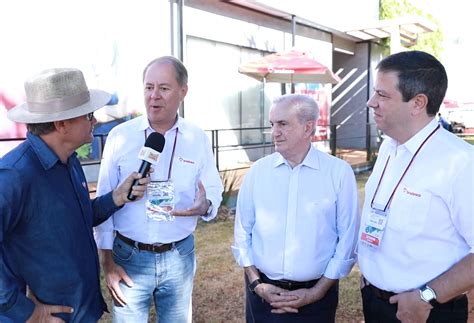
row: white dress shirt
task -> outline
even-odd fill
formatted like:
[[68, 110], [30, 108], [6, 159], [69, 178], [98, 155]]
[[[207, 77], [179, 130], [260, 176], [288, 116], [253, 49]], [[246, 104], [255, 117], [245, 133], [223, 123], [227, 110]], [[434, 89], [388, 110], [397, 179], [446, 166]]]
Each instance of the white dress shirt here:
[[[222, 182], [216, 168], [211, 146], [208, 138], [204, 131], [186, 121], [182, 118], [178, 118], [176, 124], [164, 134], [166, 140], [164, 148], [151, 176], [151, 180], [167, 180], [168, 173], [176, 132], [178, 128], [176, 147], [173, 162], [171, 176], [175, 186], [175, 209], [182, 210], [189, 208], [194, 202], [198, 181], [201, 180], [206, 190], [206, 196], [214, 206], [212, 214], [202, 218], [207, 221], [215, 217], [222, 198]], [[168, 243], [181, 240], [194, 232], [197, 224], [197, 216], [183, 217], [175, 217], [175, 221], [156, 221], [147, 217], [145, 203], [146, 196], [140, 200], [126, 204], [104, 223], [94, 229], [94, 234], [99, 249], [112, 249], [115, 230], [129, 238], [144, 243]], [[97, 196], [102, 195], [117, 187], [131, 172], [137, 171], [141, 163], [138, 157], [139, 150], [143, 147], [146, 139], [145, 132], [148, 136], [152, 131], [146, 116], [141, 116], [119, 125], [111, 130], [107, 138], [100, 169], [97, 190]]]
[[[389, 207], [388, 220], [380, 246], [376, 249], [359, 244], [358, 249], [358, 262], [362, 273], [368, 281], [379, 288], [398, 293], [418, 288], [446, 271], [468, 254], [474, 252], [474, 147], [440, 127], [427, 141], [416, 156], [396, 191]], [[389, 161], [374, 202], [382, 205], [386, 204], [397, 183], [417, 149], [433, 130], [439, 125], [435, 119], [404, 144], [400, 145], [391, 138], [385, 139], [380, 148], [376, 164], [365, 188], [365, 199], [361, 224], [361, 232], [364, 230], [373, 197], [384, 167], [389, 156]]]
[[232, 249], [236, 260], [241, 267], [254, 265], [269, 278], [278, 280], [283, 279], [298, 281], [306, 281], [319, 278], [323, 275], [331, 279], [338, 279], [347, 275], [355, 262], [354, 249], [357, 238], [358, 226], [358, 195], [354, 173], [349, 165], [344, 161], [311, 147], [303, 162], [292, 169], [286, 160], [278, 153], [274, 153], [257, 161], [248, 172], [239, 191], [234, 231], [235, 239]]

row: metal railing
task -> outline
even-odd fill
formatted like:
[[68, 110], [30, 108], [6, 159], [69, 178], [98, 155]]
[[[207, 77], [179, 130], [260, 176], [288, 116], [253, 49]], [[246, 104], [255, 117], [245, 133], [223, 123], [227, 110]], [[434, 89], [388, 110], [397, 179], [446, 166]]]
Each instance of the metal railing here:
[[[210, 134], [212, 147], [215, 158], [215, 162], [218, 169], [221, 170], [221, 154], [232, 151], [249, 150], [263, 150], [263, 154], [258, 157], [262, 157], [267, 154], [274, 152], [274, 146], [270, 135], [271, 127], [253, 127], [251, 128], [230, 128], [206, 130]], [[377, 139], [377, 135], [373, 136], [371, 129], [374, 125], [369, 123], [366, 126], [366, 132], [365, 136], [355, 136], [342, 138], [338, 136], [337, 126], [336, 124], [324, 126], [328, 135], [329, 139], [316, 139], [312, 142], [326, 142], [329, 146], [329, 153], [340, 158], [345, 159], [344, 152], [351, 151], [351, 149], [341, 149], [338, 146], [338, 140], [350, 139], [354, 140], [358, 140], [366, 146], [357, 148], [360, 151], [365, 151], [365, 161], [370, 162], [374, 156], [372, 155], [377, 149]], [[237, 143], [224, 144], [221, 139], [222, 134], [227, 132], [233, 133], [233, 139], [238, 138]], [[243, 132], [258, 131], [253, 137], [259, 137], [260, 141], [242, 140]]]
[[[206, 130], [205, 131], [211, 134], [211, 144], [217, 169], [220, 170], [221, 167], [220, 158], [222, 152], [227, 152], [244, 150], [261, 149], [266, 150], [267, 148], [273, 153], [273, 145], [271, 141], [266, 138], [269, 134], [271, 129], [270, 127], [249, 127], [247, 128], [229, 128]], [[237, 140], [237, 143], [227, 144], [221, 144], [222, 133], [230, 133], [228, 132], [234, 133], [234, 141]], [[243, 140], [243, 132], [255, 132], [260, 139], [260, 141], [256, 140]]]

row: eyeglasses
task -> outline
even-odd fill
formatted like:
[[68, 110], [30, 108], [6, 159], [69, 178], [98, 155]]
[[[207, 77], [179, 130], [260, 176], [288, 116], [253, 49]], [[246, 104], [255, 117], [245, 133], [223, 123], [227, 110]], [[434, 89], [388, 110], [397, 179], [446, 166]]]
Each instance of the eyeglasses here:
[[90, 121], [92, 120], [94, 116], [94, 112], [91, 112], [87, 114], [86, 117], [87, 120]]

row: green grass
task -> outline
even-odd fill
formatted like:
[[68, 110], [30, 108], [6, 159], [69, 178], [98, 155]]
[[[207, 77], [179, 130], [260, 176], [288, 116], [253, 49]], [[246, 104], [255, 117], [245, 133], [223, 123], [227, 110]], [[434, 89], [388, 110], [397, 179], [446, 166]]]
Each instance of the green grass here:
[[465, 136], [467, 137], [463, 137], [463, 139], [472, 145], [474, 145], [474, 136]]

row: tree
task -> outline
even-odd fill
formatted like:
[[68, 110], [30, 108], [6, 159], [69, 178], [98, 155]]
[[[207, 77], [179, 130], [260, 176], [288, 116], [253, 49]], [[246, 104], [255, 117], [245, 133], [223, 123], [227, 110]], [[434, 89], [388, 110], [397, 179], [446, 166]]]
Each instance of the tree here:
[[437, 28], [434, 32], [419, 34], [418, 39], [416, 44], [409, 48], [413, 50], [421, 50], [427, 52], [440, 59], [443, 48], [442, 46], [443, 34], [441, 30], [439, 21], [429, 14], [424, 12], [420, 9], [411, 4], [409, 0], [380, 0], [380, 8], [379, 13], [380, 19], [392, 19], [407, 16], [418, 16], [426, 18], [435, 24]]
[[77, 157], [81, 160], [86, 160], [89, 156], [92, 150], [92, 147], [90, 143], [86, 144], [85, 144], [77, 149], [76, 148]]

